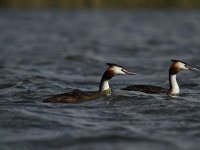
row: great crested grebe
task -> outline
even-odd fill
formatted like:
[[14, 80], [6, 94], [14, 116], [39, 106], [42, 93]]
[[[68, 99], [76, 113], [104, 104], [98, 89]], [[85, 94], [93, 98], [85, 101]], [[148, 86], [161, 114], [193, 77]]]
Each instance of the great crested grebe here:
[[123, 75], [127, 74], [130, 75], [134, 75], [136, 74], [128, 71], [123, 67], [116, 64], [110, 63], [105, 63], [109, 66], [107, 69], [104, 73], [102, 77], [101, 81], [99, 85], [99, 91], [91, 91], [87, 92], [85, 91], [81, 91], [77, 89], [73, 90], [72, 92], [56, 95], [49, 98], [45, 100], [44, 101], [44, 102], [61, 103], [75, 103], [90, 100], [95, 99], [102, 96], [106, 96], [110, 94], [111, 94], [111, 89], [109, 85], [109, 80], [113, 77], [117, 75]]
[[193, 70], [200, 71], [199, 69], [191, 67], [191, 66], [184, 62], [179, 60], [172, 60], [173, 63], [172, 64], [169, 69], [169, 84], [170, 86], [168, 90], [157, 86], [149, 85], [135, 85], [129, 86], [125, 88], [121, 89], [122, 90], [134, 91], [138, 91], [151, 94], [156, 94], [165, 93], [171, 95], [176, 95], [180, 93], [179, 85], [178, 84], [176, 78], [176, 74], [183, 70]]

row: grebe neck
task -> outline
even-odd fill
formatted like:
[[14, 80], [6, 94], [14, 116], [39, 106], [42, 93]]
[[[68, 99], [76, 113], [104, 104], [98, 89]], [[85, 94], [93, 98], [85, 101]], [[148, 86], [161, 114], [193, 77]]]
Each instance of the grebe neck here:
[[103, 79], [102, 77], [102, 79], [99, 86], [99, 92], [102, 92], [109, 89], [110, 88], [109, 85], [109, 80]]
[[107, 69], [104, 73], [101, 80], [99, 87], [99, 92], [101, 92], [109, 89], [110, 88], [109, 85], [109, 81], [114, 75], [115, 74], [111, 71]]
[[176, 78], [176, 74], [169, 74], [169, 81], [170, 85], [169, 94], [171, 94], [175, 95], [180, 93], [179, 85], [178, 84]]

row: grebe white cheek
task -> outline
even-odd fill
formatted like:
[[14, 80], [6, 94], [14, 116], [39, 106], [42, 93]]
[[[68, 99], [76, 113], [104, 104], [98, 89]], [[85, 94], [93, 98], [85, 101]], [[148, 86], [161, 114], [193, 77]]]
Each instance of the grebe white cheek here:
[[177, 65], [175, 66], [181, 70], [189, 70], [189, 69], [186, 64], [181, 62], [178, 62], [174, 65]]
[[116, 66], [114, 66], [110, 69], [117, 75], [122, 75], [127, 74], [121, 70], [123, 69], [123, 68]]

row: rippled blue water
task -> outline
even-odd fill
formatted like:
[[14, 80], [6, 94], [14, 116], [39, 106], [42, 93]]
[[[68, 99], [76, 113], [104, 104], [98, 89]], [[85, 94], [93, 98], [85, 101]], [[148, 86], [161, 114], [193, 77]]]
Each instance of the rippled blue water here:
[[[151, 84], [168, 88], [168, 69], [172, 59], [180, 59], [200, 68], [200, 11], [182, 11], [61, 11], [20, 11], [0, 10], [0, 17], [0, 111], [0, 150], [13, 149], [17, 150], [36, 149], [70, 149], [74, 150], [103, 149], [109, 150], [114, 149], [139, 150], [197, 150], [200, 146], [200, 84], [200, 74], [196, 72], [183, 72], [178, 75], [178, 80], [183, 94], [175, 98], [164, 95], [153, 95], [136, 92], [122, 91], [118, 89], [131, 84]], [[55, 94], [67, 92], [77, 88], [83, 90], [97, 90], [101, 76], [106, 68], [105, 62], [111, 62], [120, 64], [132, 71], [137, 72], [138, 76], [120, 76], [113, 78], [110, 84], [114, 91], [112, 96], [78, 104], [58, 104], [42, 103], [43, 99]]]

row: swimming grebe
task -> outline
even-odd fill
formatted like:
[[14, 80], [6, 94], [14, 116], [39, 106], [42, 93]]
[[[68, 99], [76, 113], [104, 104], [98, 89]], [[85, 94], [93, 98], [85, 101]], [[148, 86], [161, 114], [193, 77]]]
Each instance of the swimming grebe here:
[[170, 95], [176, 95], [180, 93], [179, 85], [178, 84], [176, 80], [176, 74], [183, 70], [195, 70], [200, 71], [199, 69], [195, 68], [194, 68], [190, 66], [186, 63], [182, 61], [178, 60], [172, 60], [173, 63], [172, 64], [169, 69], [169, 82], [170, 88], [168, 90], [157, 86], [149, 85], [135, 85], [129, 86], [125, 88], [121, 89], [123, 90], [134, 91], [138, 91], [151, 94], [155, 94], [166, 93]]
[[44, 101], [44, 102], [61, 103], [73, 103], [85, 101], [95, 99], [102, 96], [106, 96], [110, 94], [111, 93], [111, 89], [109, 85], [109, 80], [113, 77], [117, 75], [123, 75], [127, 74], [130, 75], [134, 75], [136, 74], [128, 71], [123, 67], [116, 64], [110, 63], [105, 63], [109, 66], [107, 69], [104, 73], [101, 80], [99, 87], [99, 91], [92, 91], [88, 92], [84, 91], [79, 91], [81, 90], [76, 89], [69, 93], [66, 93], [53, 96], [45, 100]]

